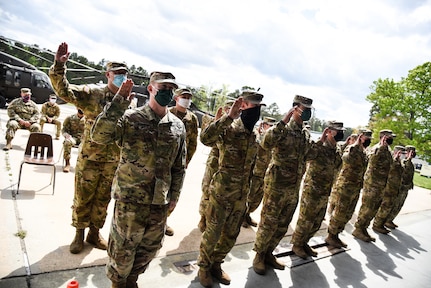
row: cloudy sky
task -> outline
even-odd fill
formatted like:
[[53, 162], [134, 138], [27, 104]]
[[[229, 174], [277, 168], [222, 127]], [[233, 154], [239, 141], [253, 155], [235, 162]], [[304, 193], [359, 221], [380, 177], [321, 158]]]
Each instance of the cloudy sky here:
[[149, 72], [156, 70], [172, 72], [180, 83], [195, 86], [205, 85], [215, 90], [226, 84], [231, 92], [244, 86], [259, 87], [267, 104], [276, 102], [283, 113], [289, 109], [295, 93], [314, 99], [315, 114], [319, 119], [343, 121], [347, 127], [367, 126], [370, 106], [365, 98], [370, 92], [370, 87], [375, 80], [389, 78], [397, 81], [407, 76], [408, 71], [430, 60], [431, 50], [431, 0], [368, 0], [356, 1], [228, 0], [209, 1], [197, 0], [136, 1], [44, 0], [0, 0], [0, 36], [9, 38], [55, 51], [61, 42], [67, 42], [71, 52], [75, 52], [96, 63], [103, 59], [125, 61], [131, 65], [141, 66]]

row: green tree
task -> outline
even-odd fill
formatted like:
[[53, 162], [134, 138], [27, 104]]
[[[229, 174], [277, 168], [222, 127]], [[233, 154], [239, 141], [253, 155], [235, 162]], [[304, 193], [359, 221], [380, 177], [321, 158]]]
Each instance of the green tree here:
[[412, 145], [416, 146], [419, 154], [429, 161], [431, 158], [431, 150], [430, 146], [431, 142], [430, 124], [431, 114], [431, 62], [427, 62], [409, 71], [408, 76], [397, 82], [392, 79], [379, 79], [373, 83], [371, 87], [372, 91], [365, 99], [373, 104], [370, 113], [370, 127], [375, 133], [373, 144], [379, 140], [378, 133], [381, 129], [391, 129], [397, 136], [394, 143], [404, 145]]

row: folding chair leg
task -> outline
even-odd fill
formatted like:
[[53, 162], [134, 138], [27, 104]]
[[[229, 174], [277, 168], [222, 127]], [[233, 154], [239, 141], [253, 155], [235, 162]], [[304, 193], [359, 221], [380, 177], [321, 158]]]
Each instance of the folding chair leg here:
[[19, 194], [19, 190], [21, 177], [22, 168], [24, 163], [21, 163], [20, 167], [19, 176], [17, 187], [17, 191], [16, 194]]
[[52, 182], [53, 187], [53, 191], [52, 195], [54, 195], [55, 189], [56, 173], [56, 168], [54, 164], [53, 169], [53, 177], [52, 175], [53, 181], [52, 180], [53, 184]]

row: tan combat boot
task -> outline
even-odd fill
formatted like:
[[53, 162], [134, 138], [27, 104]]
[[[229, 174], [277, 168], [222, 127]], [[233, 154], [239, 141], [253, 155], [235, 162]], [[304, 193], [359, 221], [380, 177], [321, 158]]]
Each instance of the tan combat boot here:
[[257, 274], [261, 275], [265, 275], [266, 271], [265, 258], [265, 254], [263, 253], [256, 253], [255, 257], [253, 261], [253, 269]]
[[214, 262], [211, 267], [210, 272], [219, 282], [225, 285], [229, 285], [231, 281], [231, 279], [228, 274], [221, 269], [221, 263], [219, 262]]
[[203, 233], [205, 231], [206, 227], [206, 220], [205, 216], [201, 216], [200, 222], [198, 223], [198, 227], [201, 233]]
[[124, 282], [113, 282], [112, 280], [112, 284], [111, 288], [127, 288], [126, 283], [127, 282], [122, 281]]
[[304, 247], [304, 251], [310, 256], [315, 257], [317, 257], [318, 254], [316, 250], [311, 247], [307, 244], [306, 244], [302, 247]]
[[243, 227], [248, 228], [250, 226], [257, 227], [257, 222], [252, 219], [249, 213], [247, 213], [244, 218], [243, 225]]
[[283, 270], [285, 269], [285, 265], [275, 257], [272, 253], [273, 252], [267, 252], [265, 255], [265, 263], [273, 267], [274, 269]]
[[77, 254], [81, 252], [83, 248], [84, 233], [84, 229], [76, 229], [76, 232], [75, 237], [70, 245], [69, 249], [72, 254]]
[[200, 268], [198, 272], [198, 277], [201, 285], [207, 288], [211, 288], [213, 284], [213, 282], [211, 274], [208, 270], [203, 270], [205, 269]]
[[8, 150], [12, 149], [11, 139], [7, 139], [7, 143], [6, 144], [3, 148], [4, 151], [8, 151]]
[[352, 234], [354, 237], [359, 239], [365, 242], [372, 242], [371, 237], [363, 232], [363, 229], [359, 228], [356, 228], [352, 233]]
[[327, 237], [326, 236], [325, 241], [327, 244], [336, 248], [340, 248], [343, 247], [339, 241], [338, 236], [339, 235], [329, 233]]
[[372, 229], [376, 232], [383, 234], [387, 234], [391, 231], [387, 229], [383, 226], [375, 226], [373, 225]]
[[107, 242], [101, 235], [99, 232], [99, 229], [94, 226], [91, 226], [86, 238], [86, 242], [87, 242], [94, 245], [97, 248], [103, 250], [107, 250], [108, 243]]
[[391, 229], [396, 229], [398, 226], [394, 223], [391, 221], [387, 222], [383, 225]]
[[307, 259], [308, 258], [308, 254], [305, 252], [304, 247], [305, 246], [297, 245], [294, 244], [292, 247], [292, 251], [299, 257], [303, 259]]
[[65, 161], [65, 165], [63, 169], [63, 172], [68, 173], [70, 170], [70, 159], [66, 159]]
[[130, 274], [127, 278], [126, 284], [126, 288], [138, 288], [137, 282], [138, 278], [139, 275], [135, 274]]

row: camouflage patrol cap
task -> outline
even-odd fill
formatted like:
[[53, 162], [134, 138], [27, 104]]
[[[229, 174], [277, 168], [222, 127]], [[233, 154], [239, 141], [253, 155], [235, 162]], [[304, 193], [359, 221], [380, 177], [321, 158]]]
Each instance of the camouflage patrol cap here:
[[387, 129], [382, 129], [384, 130], [380, 130], [379, 135], [381, 137], [383, 137], [385, 135], [389, 137], [396, 137], [396, 135], [391, 131], [393, 130]]
[[328, 128], [335, 130], [338, 130], [343, 131], [347, 129], [343, 127], [343, 122], [335, 121], [329, 121], [328, 126]]
[[29, 88], [21, 88], [20, 92], [21, 90], [21, 93], [27, 94], [27, 93], [31, 94], [31, 89]]
[[410, 151], [411, 150], [415, 151], [416, 150], [415, 146], [411, 145], [406, 145], [405, 148], [406, 151]]
[[122, 62], [111, 61], [106, 64], [106, 70], [107, 72], [111, 71], [115, 71], [124, 70], [127, 72], [129, 71], [126, 63]]
[[233, 103], [236, 101], [234, 100], [229, 99], [227, 100], [226, 100], [224, 105], [226, 106], [230, 106], [234, 104]]
[[394, 148], [394, 151], [399, 151], [397, 150], [404, 151], [405, 151], [405, 147], [400, 145], [396, 145]]
[[175, 96], [179, 96], [181, 95], [188, 94], [192, 96], [193, 96], [193, 95], [190, 89], [186, 88], [178, 88], [180, 89], [176, 89], [175, 92]]
[[264, 105], [266, 104], [261, 103], [262, 100], [264, 96], [261, 94], [255, 91], [251, 90], [244, 90], [241, 94], [240, 96], [246, 101], [255, 104]]
[[361, 133], [366, 137], [370, 138], [371, 140], [372, 136], [372, 131], [368, 129], [364, 129], [359, 132]]
[[178, 85], [175, 80], [175, 76], [172, 73], [168, 72], [161, 72], [155, 71], [150, 73], [150, 83], [170, 83], [174, 85], [176, 89], [177, 87], [178, 89]]
[[307, 108], [312, 108], [312, 104], [313, 100], [304, 96], [299, 95], [295, 95], [293, 101], [294, 104], [300, 104], [306, 107]]
[[267, 124], [272, 126], [273, 125], [278, 121], [275, 118], [266, 116], [266, 117], [263, 118], [263, 123]]

